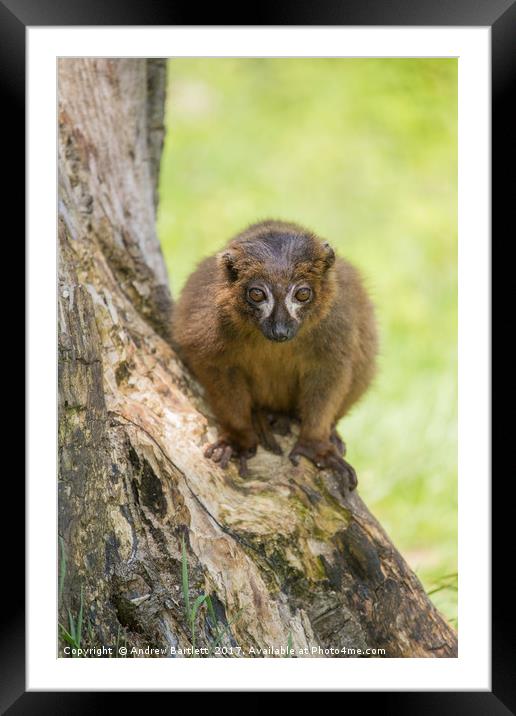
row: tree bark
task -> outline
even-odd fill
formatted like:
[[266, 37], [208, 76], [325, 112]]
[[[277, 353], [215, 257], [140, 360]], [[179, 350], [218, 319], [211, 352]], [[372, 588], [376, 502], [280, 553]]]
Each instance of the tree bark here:
[[[166, 65], [164, 60], [62, 59], [59, 64], [59, 531], [67, 561], [59, 615], [63, 624], [79, 611], [83, 591], [83, 646], [112, 646], [122, 638], [130, 647], [188, 649], [194, 634], [196, 647], [241, 646], [243, 655], [276, 655], [267, 650], [288, 646], [318, 657], [322, 648], [363, 650], [386, 649], [387, 657], [448, 657], [457, 655], [456, 633], [433, 606], [419, 582], [356, 492], [343, 491], [337, 479], [303, 461], [297, 468], [286, 459], [261, 451], [249, 464], [251, 476], [242, 480], [233, 466], [225, 472], [203, 457], [203, 447], [216, 436], [216, 428], [195, 382], [179, 362], [169, 341], [171, 302], [166, 271], [155, 229], [159, 160], [162, 147]], [[201, 594], [210, 595], [213, 611], [201, 606], [193, 625], [186, 617], [182, 581], [182, 542], [186, 546], [190, 605]], [[285, 452], [294, 438], [281, 438]]]

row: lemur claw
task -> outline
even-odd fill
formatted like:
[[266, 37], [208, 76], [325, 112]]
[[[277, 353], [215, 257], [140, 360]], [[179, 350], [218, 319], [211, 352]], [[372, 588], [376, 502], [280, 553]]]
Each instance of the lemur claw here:
[[216, 463], [224, 470], [228, 467], [230, 460], [236, 460], [239, 464], [239, 474], [242, 478], [248, 476], [247, 460], [256, 453], [256, 447], [242, 449], [233, 444], [226, 438], [222, 438], [213, 443], [208, 445], [204, 452], [204, 456]]
[[321, 442], [303, 442], [299, 441], [290, 452], [289, 459], [296, 467], [299, 463], [299, 457], [303, 456], [309, 460], [319, 469], [328, 469], [335, 473], [340, 477], [346, 478], [348, 487], [350, 491], [356, 488], [358, 482], [356, 472], [352, 466], [339, 455], [339, 448], [335, 445], [333, 441], [327, 443]]

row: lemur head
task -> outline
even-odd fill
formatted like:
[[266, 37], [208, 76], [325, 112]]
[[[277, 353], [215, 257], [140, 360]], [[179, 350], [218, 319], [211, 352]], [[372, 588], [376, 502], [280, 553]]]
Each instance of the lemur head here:
[[310, 232], [294, 224], [272, 221], [252, 226], [233, 240], [218, 256], [219, 267], [227, 290], [223, 299], [226, 305], [221, 307], [232, 324], [243, 321], [257, 329], [270, 341], [284, 342], [294, 338], [302, 326], [324, 315], [331, 305], [334, 288], [333, 265], [336, 258], [333, 249]]

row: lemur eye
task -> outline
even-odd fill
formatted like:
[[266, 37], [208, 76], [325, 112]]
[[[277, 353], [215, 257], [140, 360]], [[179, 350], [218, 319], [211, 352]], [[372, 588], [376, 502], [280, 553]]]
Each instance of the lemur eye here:
[[300, 301], [301, 302], [305, 302], [309, 300], [311, 296], [311, 289], [307, 287], [303, 287], [298, 290], [295, 295], [296, 300]]
[[264, 301], [266, 297], [266, 295], [264, 291], [260, 289], [256, 288], [251, 288], [248, 293], [249, 298], [254, 302], [257, 303]]

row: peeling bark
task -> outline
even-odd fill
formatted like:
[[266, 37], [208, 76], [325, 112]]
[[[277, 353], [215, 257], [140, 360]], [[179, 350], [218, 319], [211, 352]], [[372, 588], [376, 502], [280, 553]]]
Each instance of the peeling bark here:
[[[84, 595], [84, 646], [113, 646], [122, 633], [129, 647], [186, 648], [193, 644], [181, 587], [181, 551], [183, 538], [187, 548], [191, 603], [201, 594], [210, 594], [219, 627], [202, 607], [195, 624], [196, 646], [212, 648], [222, 624], [226, 626], [221, 644], [260, 649], [285, 647], [290, 639], [293, 649], [323, 647], [385, 650], [388, 657], [456, 657], [457, 636], [429, 600], [422, 587], [356, 492], [345, 492], [331, 474], [319, 472], [305, 461], [295, 468], [287, 459], [261, 451], [249, 464], [251, 476], [242, 480], [233, 466], [225, 472], [203, 457], [203, 448], [217, 433], [197, 385], [179, 362], [169, 342], [171, 302], [165, 268], [155, 230], [156, 189], [163, 135], [163, 110], [166, 68], [163, 60], [62, 59], [59, 66], [59, 532], [65, 546], [67, 567], [60, 611], [63, 624], [69, 608], [76, 615], [82, 588]], [[279, 438], [286, 452], [293, 437]]]

